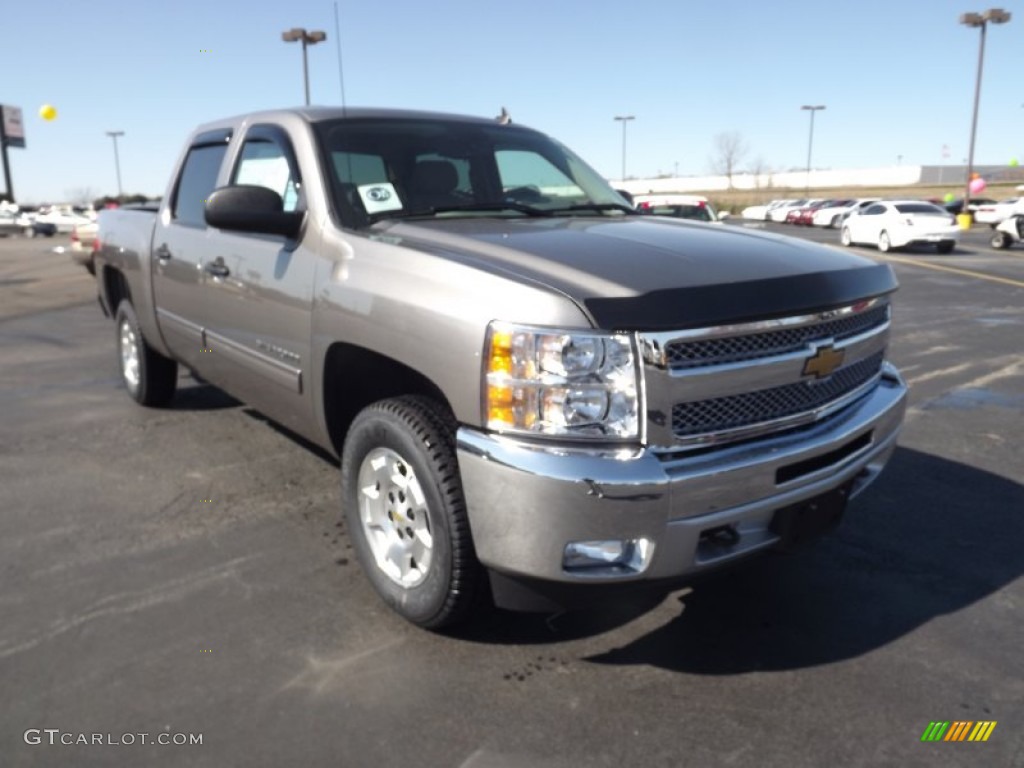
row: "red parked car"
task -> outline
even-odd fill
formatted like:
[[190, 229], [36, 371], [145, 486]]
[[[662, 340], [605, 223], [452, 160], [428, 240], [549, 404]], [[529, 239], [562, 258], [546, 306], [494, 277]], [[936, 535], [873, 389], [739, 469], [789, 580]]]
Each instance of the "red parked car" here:
[[787, 215], [787, 223], [809, 226], [813, 225], [813, 214], [820, 208], [825, 207], [833, 203], [833, 200], [827, 199], [822, 200], [812, 200], [809, 204], [794, 211]]

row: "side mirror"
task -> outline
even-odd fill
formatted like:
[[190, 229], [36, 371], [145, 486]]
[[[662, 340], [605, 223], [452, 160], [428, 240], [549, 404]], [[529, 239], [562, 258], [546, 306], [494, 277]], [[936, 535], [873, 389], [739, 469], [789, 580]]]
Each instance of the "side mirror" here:
[[731, 217], [731, 213], [727, 212], [719, 212], [718, 211], [717, 216], [719, 220], [723, 220], [727, 219]]
[[265, 187], [254, 185], [235, 185], [215, 189], [206, 202], [204, 211], [207, 224], [216, 228], [234, 231], [281, 235], [293, 239], [299, 234], [305, 212], [283, 212], [283, 199], [279, 194]]

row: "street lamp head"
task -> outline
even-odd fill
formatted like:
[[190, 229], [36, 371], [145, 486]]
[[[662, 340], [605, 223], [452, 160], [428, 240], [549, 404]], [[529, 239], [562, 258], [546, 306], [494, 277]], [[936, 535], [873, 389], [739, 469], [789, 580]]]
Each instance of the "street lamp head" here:
[[293, 28], [282, 33], [282, 40], [286, 42], [296, 42], [301, 41], [310, 44], [315, 44], [326, 40], [326, 33], [320, 30], [308, 32], [303, 28]]
[[959, 21], [963, 24], [973, 27], [983, 27], [986, 23], [1001, 24], [1010, 22], [1012, 14], [1000, 8], [993, 8], [981, 13], [967, 13], [961, 14]]
[[630, 115], [624, 116], [615, 116], [613, 119], [617, 121], [623, 121], [634, 120], [636, 116]]
[[801, 110], [810, 110], [814, 111], [827, 109], [824, 105], [813, 105], [815, 106], [807, 105], [801, 106]]

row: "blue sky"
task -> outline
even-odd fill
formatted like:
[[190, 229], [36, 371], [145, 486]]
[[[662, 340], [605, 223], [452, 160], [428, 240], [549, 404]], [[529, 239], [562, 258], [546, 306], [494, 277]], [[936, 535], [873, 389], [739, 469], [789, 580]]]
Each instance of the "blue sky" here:
[[[622, 130], [614, 115], [636, 115], [628, 127], [627, 173], [631, 176], [708, 173], [717, 133], [738, 131], [750, 149], [743, 168], [759, 157], [773, 170], [805, 166], [809, 117], [802, 104], [827, 105], [815, 118], [814, 166], [838, 168], [903, 164], [938, 164], [947, 144], [954, 164], [966, 157], [980, 32], [957, 23], [960, 12], [985, 10], [960, 0], [907, 0], [801, 3], [736, 0], [730, 3], [684, 1], [628, 3], [606, 0], [468, 0], [361, 2], [338, 0], [347, 104], [411, 108], [490, 116], [506, 105], [514, 119], [560, 139], [608, 177], [620, 176]], [[27, 149], [9, 149], [16, 198], [25, 203], [64, 200], [85, 187], [98, 194], [117, 193], [110, 129], [126, 132], [119, 143], [124, 191], [161, 195], [184, 139], [197, 123], [243, 112], [302, 104], [301, 46], [280, 41], [280, 32], [295, 26], [326, 30], [328, 42], [309, 48], [312, 103], [341, 103], [333, 0], [176, 0], [162, 3], [154, 0], [8, 3], [2, 14], [0, 102], [24, 109]], [[1000, 5], [1015, 14], [1011, 23], [989, 27], [976, 154], [978, 164], [1024, 163], [1024, 2], [1013, 0]], [[59, 109], [58, 119], [45, 123], [37, 112], [47, 102]]]

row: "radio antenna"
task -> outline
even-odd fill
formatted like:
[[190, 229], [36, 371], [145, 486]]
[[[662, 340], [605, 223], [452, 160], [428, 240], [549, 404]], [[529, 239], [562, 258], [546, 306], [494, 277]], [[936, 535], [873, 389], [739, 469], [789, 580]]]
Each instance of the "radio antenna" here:
[[340, 29], [338, 5], [337, 0], [335, 0], [334, 5], [335, 35], [337, 50], [340, 89], [342, 110], [344, 115], [346, 108], [346, 103], [342, 56], [340, 37]]

